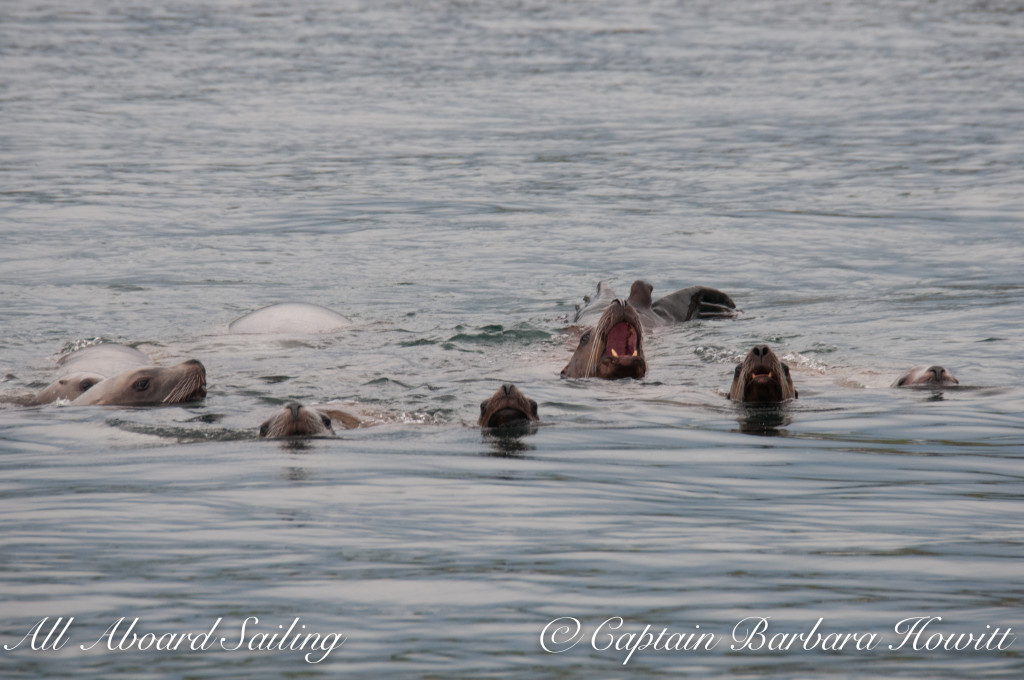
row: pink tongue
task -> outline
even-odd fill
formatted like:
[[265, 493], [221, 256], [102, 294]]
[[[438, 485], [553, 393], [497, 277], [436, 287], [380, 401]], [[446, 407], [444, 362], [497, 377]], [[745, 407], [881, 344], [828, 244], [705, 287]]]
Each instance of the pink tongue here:
[[606, 353], [610, 355], [612, 348], [621, 356], [630, 356], [636, 348], [635, 345], [635, 336], [631, 337], [630, 333], [631, 329], [628, 323], [623, 322], [614, 326], [609, 332], [606, 347]]

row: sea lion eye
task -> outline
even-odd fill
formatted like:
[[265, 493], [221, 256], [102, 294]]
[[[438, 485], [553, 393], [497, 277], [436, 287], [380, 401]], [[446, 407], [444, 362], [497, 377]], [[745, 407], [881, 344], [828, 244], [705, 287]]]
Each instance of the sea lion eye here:
[[132, 386], [132, 389], [139, 392], [144, 391], [149, 388], [150, 382], [150, 377], [139, 378]]
[[590, 342], [592, 331], [588, 331], [583, 334], [580, 339], [579, 345], [580, 347], [584, 346]]
[[267, 436], [269, 429], [269, 421], [260, 425], [259, 432], [259, 437], [264, 438]]
[[734, 379], [739, 378], [741, 371], [741, 365], [737, 365], [734, 371]]
[[481, 415], [485, 415], [484, 414], [486, 410], [489, 400], [483, 400], [480, 405], [480, 409]]
[[88, 378], [82, 380], [79, 386], [81, 390], [85, 391], [89, 389], [98, 382], [92, 379]]
[[790, 377], [790, 370], [787, 364], [782, 364], [782, 367], [785, 374], [787, 378]]
[[531, 399], [529, 402], [531, 409], [532, 414], [536, 419], [538, 416], [538, 407], [537, 402]]
[[331, 428], [331, 422], [332, 424], [331, 418], [326, 415], [321, 414], [321, 420], [324, 426], [328, 428]]

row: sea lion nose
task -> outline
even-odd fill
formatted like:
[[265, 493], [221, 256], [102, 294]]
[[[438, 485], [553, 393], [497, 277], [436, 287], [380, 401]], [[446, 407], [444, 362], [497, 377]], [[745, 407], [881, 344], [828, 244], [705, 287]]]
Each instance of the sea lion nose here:
[[757, 357], [763, 357], [767, 354], [768, 350], [767, 345], [757, 345], [752, 350]]
[[511, 384], [503, 384], [502, 387], [503, 392], [505, 396], [509, 396], [514, 386]]
[[291, 413], [293, 419], [297, 419], [299, 416], [299, 412], [302, 407], [302, 405], [296, 402], [293, 402], [286, 405], [286, 407]]
[[929, 371], [934, 374], [936, 379], [941, 380], [943, 374], [945, 370], [942, 366], [935, 365], [928, 368], [928, 372]]

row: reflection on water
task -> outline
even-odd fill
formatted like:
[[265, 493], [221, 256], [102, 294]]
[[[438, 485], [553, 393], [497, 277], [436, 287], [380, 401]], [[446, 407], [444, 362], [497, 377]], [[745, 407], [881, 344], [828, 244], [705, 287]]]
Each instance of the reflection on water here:
[[536, 449], [531, 444], [523, 441], [523, 437], [535, 434], [538, 429], [537, 423], [525, 421], [507, 424], [503, 426], [483, 429], [483, 437], [485, 442], [490, 445], [490, 449], [485, 455], [511, 457], [519, 456]]
[[789, 425], [793, 420], [786, 404], [743, 404], [736, 407], [740, 410], [739, 425], [739, 431], [744, 433], [765, 436], [788, 436], [789, 432], [781, 428]]

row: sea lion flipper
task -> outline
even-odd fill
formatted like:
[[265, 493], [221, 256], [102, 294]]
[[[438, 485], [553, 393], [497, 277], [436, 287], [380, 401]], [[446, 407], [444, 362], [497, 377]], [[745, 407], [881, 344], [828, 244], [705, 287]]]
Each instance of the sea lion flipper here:
[[652, 304], [653, 311], [666, 321], [675, 322], [687, 321], [697, 318], [725, 318], [734, 316], [738, 313], [735, 304], [729, 296], [723, 292], [713, 288], [702, 286], [691, 286], [660, 298]]
[[345, 429], [353, 429], [359, 427], [362, 422], [361, 419], [353, 414], [338, 408], [329, 408], [317, 407], [317, 410], [329, 416], [333, 421], [340, 422]]

